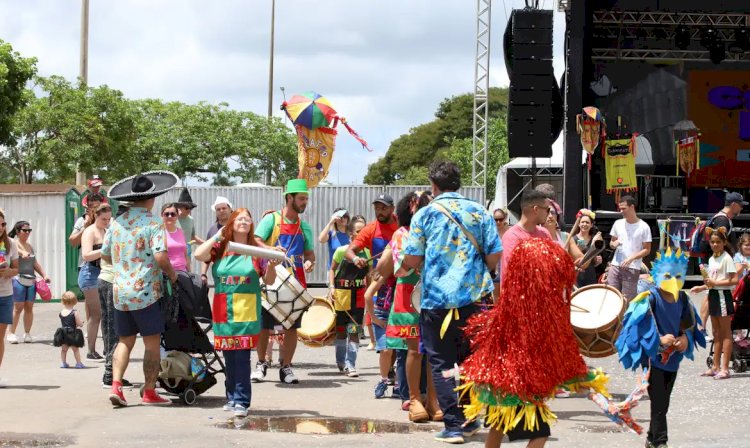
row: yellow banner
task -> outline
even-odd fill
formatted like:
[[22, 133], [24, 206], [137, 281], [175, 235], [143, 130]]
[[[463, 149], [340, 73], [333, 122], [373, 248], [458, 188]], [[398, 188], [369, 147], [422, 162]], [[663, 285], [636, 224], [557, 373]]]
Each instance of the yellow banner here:
[[611, 139], [606, 141], [605, 162], [607, 189], [608, 193], [619, 191], [633, 191], [637, 190], [637, 184], [635, 164], [635, 160], [634, 139]]
[[314, 187], [327, 177], [335, 147], [336, 129], [322, 127], [312, 130], [308, 128], [300, 126], [296, 126], [298, 141], [298, 163], [299, 169], [298, 178], [307, 180], [308, 187]]

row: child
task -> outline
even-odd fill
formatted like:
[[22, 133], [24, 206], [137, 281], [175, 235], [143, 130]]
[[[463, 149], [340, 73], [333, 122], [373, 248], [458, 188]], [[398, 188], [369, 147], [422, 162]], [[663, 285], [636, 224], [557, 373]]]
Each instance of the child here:
[[[331, 267], [328, 274], [330, 294], [332, 298], [336, 312], [336, 363], [340, 372], [344, 373], [349, 377], [359, 377], [356, 368], [356, 362], [359, 345], [359, 327], [364, 315], [364, 294], [366, 287], [366, 280], [369, 273], [370, 267], [361, 269], [344, 258], [348, 245], [337, 247], [332, 257]], [[365, 220], [356, 217], [348, 224], [348, 237], [353, 241], [365, 225]], [[365, 259], [370, 259], [369, 249], [365, 249], [357, 255]]]
[[67, 357], [68, 348], [71, 347], [76, 361], [75, 368], [80, 369], [86, 367], [82, 364], [79, 350], [84, 344], [84, 339], [82, 331], [83, 321], [81, 317], [77, 314], [77, 310], [74, 308], [77, 303], [77, 297], [73, 292], [68, 291], [63, 294], [62, 299], [63, 309], [59, 314], [61, 325], [57, 330], [54, 336], [53, 341], [55, 347], [61, 347], [61, 368], [68, 368]]
[[734, 262], [738, 277], [738, 282], [742, 280], [747, 275], [750, 268], [750, 233], [744, 233], [740, 238], [738, 245], [739, 252], [734, 256]]
[[[642, 368], [648, 371], [648, 393], [650, 400], [651, 419], [646, 444], [646, 448], [665, 447], [668, 441], [667, 418], [671, 395], [681, 360], [684, 356], [692, 360], [695, 346], [706, 346], [702, 331], [698, 331], [699, 320], [695, 309], [683, 289], [689, 258], [680, 250], [673, 252], [670, 248], [658, 254], [651, 271], [654, 285], [651, 289], [640, 294], [631, 301], [623, 319], [623, 327], [616, 343], [620, 361], [625, 368], [634, 370]], [[629, 426], [640, 434], [641, 428], [633, 421]], [[629, 407], [633, 408], [639, 398], [633, 398]]]
[[[732, 257], [728, 252], [728, 242], [726, 228], [713, 229], [707, 226], [706, 233], [713, 255], [709, 260], [705, 284], [692, 288], [691, 292], [696, 293], [708, 290], [708, 304], [712, 327], [714, 345], [713, 366], [701, 375], [711, 377], [717, 380], [729, 378], [729, 364], [732, 354], [733, 344], [731, 326], [731, 320], [735, 310], [731, 290], [737, 283], [737, 271]], [[720, 371], [716, 370], [720, 365]]]

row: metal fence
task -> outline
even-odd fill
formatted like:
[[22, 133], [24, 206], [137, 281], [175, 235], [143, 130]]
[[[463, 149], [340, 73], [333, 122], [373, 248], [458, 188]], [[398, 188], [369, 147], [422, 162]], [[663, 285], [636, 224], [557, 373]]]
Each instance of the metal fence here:
[[[317, 262], [315, 269], [307, 278], [309, 283], [322, 283], [326, 282], [327, 246], [317, 242], [318, 235], [327, 224], [334, 209], [338, 207], [345, 207], [351, 215], [362, 214], [369, 221], [374, 219], [372, 200], [381, 193], [387, 193], [397, 201], [408, 192], [430, 189], [424, 186], [376, 186], [358, 185], [356, 186], [319, 186], [311, 190], [307, 209], [302, 218], [311, 225], [315, 240], [315, 251]], [[278, 210], [283, 206], [282, 187], [189, 187], [190, 194], [198, 207], [193, 210], [197, 234], [204, 237], [209, 228], [216, 220], [212, 205], [217, 196], [224, 196], [231, 202], [234, 208], [243, 207], [248, 208], [258, 223], [261, 215], [267, 210]], [[485, 196], [484, 187], [469, 187], [461, 189], [460, 194], [484, 204]], [[164, 203], [177, 201], [181, 189], [175, 189], [158, 198], [155, 210], [159, 210]], [[199, 264], [194, 262], [194, 269], [199, 269]]]

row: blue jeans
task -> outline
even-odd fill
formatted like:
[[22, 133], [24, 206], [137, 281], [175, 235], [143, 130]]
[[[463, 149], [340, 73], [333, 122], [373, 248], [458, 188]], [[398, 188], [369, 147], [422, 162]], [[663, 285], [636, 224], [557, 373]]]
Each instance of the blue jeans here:
[[406, 374], [406, 370], [407, 350], [396, 350], [396, 376], [399, 386], [399, 394], [402, 401], [410, 400], [409, 392], [409, 388]]
[[227, 350], [223, 352], [225, 360], [226, 374], [226, 379], [225, 384], [227, 400], [243, 406], [249, 408], [251, 399], [250, 360], [251, 350]]
[[348, 369], [355, 369], [359, 345], [359, 341], [351, 341], [348, 337], [345, 339], [336, 339], [335, 341], [336, 365], [342, 365]]
[[445, 428], [450, 431], [460, 431], [465, 419], [459, 404], [456, 388], [456, 382], [453, 374], [444, 376], [443, 372], [453, 371], [456, 364], [460, 365], [470, 353], [469, 341], [465, 336], [462, 329], [466, 326], [467, 319], [481, 310], [477, 304], [472, 304], [458, 309], [460, 319], [451, 321], [443, 338], [440, 337], [441, 326], [449, 310], [443, 309], [422, 309], [420, 316], [422, 341], [431, 366], [436, 393], [440, 407], [444, 414], [444, 420]]

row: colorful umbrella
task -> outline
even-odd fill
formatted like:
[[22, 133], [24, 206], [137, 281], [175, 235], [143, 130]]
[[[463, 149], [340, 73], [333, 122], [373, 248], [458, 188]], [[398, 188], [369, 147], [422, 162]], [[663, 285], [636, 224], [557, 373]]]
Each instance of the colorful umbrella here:
[[337, 114], [328, 100], [324, 97], [314, 92], [310, 91], [302, 94], [293, 96], [282, 104], [281, 108], [285, 110], [292, 122], [297, 125], [312, 129], [323, 127], [327, 127]]

